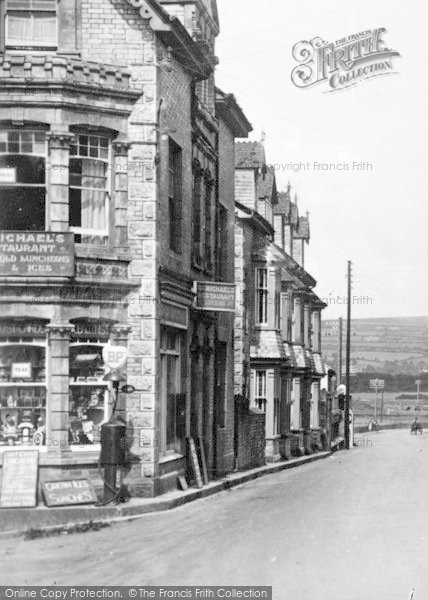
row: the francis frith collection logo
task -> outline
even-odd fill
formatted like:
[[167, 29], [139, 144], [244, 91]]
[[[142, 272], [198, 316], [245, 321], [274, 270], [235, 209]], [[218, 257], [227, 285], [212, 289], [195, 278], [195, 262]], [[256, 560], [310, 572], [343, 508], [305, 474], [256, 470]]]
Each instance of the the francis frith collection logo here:
[[383, 38], [385, 27], [361, 32], [338, 40], [334, 42], [327, 42], [318, 36], [309, 41], [302, 41], [295, 44], [292, 50], [293, 57], [299, 64], [292, 70], [291, 77], [292, 81], [297, 87], [306, 88], [322, 83], [327, 83], [329, 87], [326, 91], [333, 92], [348, 88], [368, 79], [394, 73], [392, 59], [399, 56], [399, 52], [386, 47]]

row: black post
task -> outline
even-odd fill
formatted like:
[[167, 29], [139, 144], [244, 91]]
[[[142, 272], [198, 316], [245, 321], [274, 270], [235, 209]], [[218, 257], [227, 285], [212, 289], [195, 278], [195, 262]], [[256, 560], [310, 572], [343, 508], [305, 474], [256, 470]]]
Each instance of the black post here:
[[349, 423], [350, 415], [350, 359], [351, 337], [351, 271], [352, 265], [351, 261], [348, 261], [348, 292], [347, 315], [347, 328], [346, 351], [346, 383], [345, 406], [345, 445], [346, 449], [350, 449], [350, 421]]
[[339, 319], [339, 365], [338, 382], [339, 386], [342, 382], [342, 377], [343, 365], [342, 363], [343, 351], [342, 347], [343, 343], [343, 320], [341, 316]]

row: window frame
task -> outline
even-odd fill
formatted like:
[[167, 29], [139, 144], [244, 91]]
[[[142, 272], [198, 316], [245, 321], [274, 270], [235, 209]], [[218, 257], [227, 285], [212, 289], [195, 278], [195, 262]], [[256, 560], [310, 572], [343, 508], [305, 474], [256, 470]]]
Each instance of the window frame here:
[[[5, 0], [2, 4], [0, 12], [1, 20], [1, 26], [4, 48], [13, 51], [33, 50], [31, 51], [57, 50], [59, 45], [59, 0], [53, 0], [51, 8], [35, 7], [35, 0], [27, 0], [29, 7], [8, 7], [9, 3], [14, 0]], [[44, 41], [38, 42], [31, 38], [31, 43], [20, 43], [15, 40], [11, 43], [8, 34], [8, 17], [12, 14], [27, 13], [31, 16], [31, 27], [34, 28], [34, 14], [53, 14], [56, 22], [55, 33], [55, 40], [48, 44]]]
[[183, 200], [183, 156], [182, 149], [172, 138], [168, 138], [168, 203], [169, 243], [169, 249], [177, 254], [182, 254], [182, 222]]
[[[255, 301], [256, 323], [258, 325], [268, 325], [269, 314], [268, 309], [268, 299], [269, 295], [268, 280], [268, 271], [267, 267], [256, 267], [255, 280]], [[263, 272], [264, 276], [260, 277]]]
[[[70, 212], [69, 217], [69, 230], [75, 234], [75, 236], [99, 238], [104, 238], [104, 243], [98, 243], [84, 242], [75, 240], [79, 247], [99, 247], [106, 248], [111, 244], [112, 228], [110, 221], [111, 215], [113, 164], [113, 153], [112, 144], [113, 140], [111, 136], [103, 132], [93, 132], [80, 130], [74, 133], [77, 141], [70, 143], [69, 164], [69, 208]], [[105, 229], [94, 229], [71, 225], [71, 190], [88, 190], [97, 192], [104, 191], [105, 203]], [[104, 176], [105, 180], [105, 188], [93, 188], [85, 186], [77, 186], [71, 184], [71, 160], [78, 160], [85, 161], [85, 159], [99, 162], [105, 164], [106, 168]], [[107, 139], [107, 158], [89, 156], [91, 147], [90, 142], [90, 138], [98, 138], [98, 148], [101, 149], [100, 139]], [[80, 140], [81, 137], [88, 137], [88, 156], [79, 154]], [[72, 153], [73, 146], [77, 148], [76, 154]], [[80, 209], [82, 212], [82, 205]]]
[[[165, 457], [181, 454], [180, 450], [176, 447], [172, 448], [168, 448], [168, 373], [169, 365], [168, 360], [172, 357], [176, 360], [174, 365], [175, 373], [175, 387], [177, 391], [174, 396], [181, 396], [183, 393], [183, 351], [185, 348], [185, 342], [183, 338], [183, 331], [166, 326], [161, 326], [160, 350], [161, 368], [160, 397], [161, 395], [160, 426], [160, 454]], [[174, 335], [175, 344], [173, 348], [168, 347], [168, 336]], [[177, 426], [177, 411], [175, 413], [175, 430]], [[176, 438], [172, 444], [176, 444], [177, 440]], [[175, 412], [177, 408], [175, 404]]]
[[[254, 406], [264, 413], [266, 413], [267, 399], [267, 369], [255, 369], [254, 384]], [[259, 392], [261, 388], [261, 394]]]
[[[6, 148], [3, 152], [0, 148], [0, 157], [15, 156], [22, 156], [43, 158], [44, 162], [44, 183], [19, 182], [5, 183], [0, 182], [0, 189], [20, 189], [24, 188], [35, 189], [44, 189], [44, 209], [43, 230], [37, 229], [37, 231], [48, 231], [50, 221], [49, 188], [49, 154], [48, 141], [46, 135], [46, 130], [42, 128], [8, 128], [3, 131], [0, 134], [6, 134], [13, 133], [18, 135], [18, 142], [12, 142], [6, 139], [5, 143], [0, 140], [0, 144], [6, 143]], [[22, 149], [23, 144], [27, 144], [30, 142], [22, 140], [22, 134], [32, 134], [32, 138], [31, 143], [33, 147], [37, 144], [43, 144], [43, 152], [33, 150], [29, 152]], [[36, 229], [16, 229], [16, 227], [9, 230], [12, 231], [36, 231]], [[18, 150], [13, 151], [9, 147], [10, 144], [18, 144]], [[36, 134], [44, 137], [43, 141], [36, 141]]]

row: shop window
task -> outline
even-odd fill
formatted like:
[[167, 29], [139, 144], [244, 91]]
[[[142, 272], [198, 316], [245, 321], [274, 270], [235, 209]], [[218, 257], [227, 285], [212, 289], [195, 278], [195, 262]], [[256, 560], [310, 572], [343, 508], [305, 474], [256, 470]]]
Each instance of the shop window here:
[[107, 245], [109, 229], [109, 189], [110, 167], [110, 138], [94, 135], [78, 135], [75, 142], [70, 146], [69, 199], [69, 220], [70, 228], [75, 234], [76, 243], [92, 245]]
[[58, 29], [57, 0], [5, 0], [5, 35], [6, 47], [11, 48], [19, 48], [56, 49], [58, 41]]
[[17, 340], [0, 342], [0, 446], [44, 445], [46, 440], [46, 341]]
[[267, 324], [268, 320], [268, 285], [267, 268], [256, 268], [256, 324]]
[[69, 409], [69, 440], [70, 446], [86, 446], [100, 443], [101, 425], [108, 420], [108, 406], [109, 390], [107, 382], [103, 380], [105, 369], [102, 356], [102, 351], [105, 344], [99, 343], [71, 342], [70, 347], [70, 386]]
[[254, 402], [256, 407], [264, 412], [266, 411], [267, 397], [267, 375], [265, 370], [257, 370], [255, 373], [255, 381]]
[[169, 245], [170, 249], [177, 253], [181, 252], [182, 224], [182, 149], [171, 139], [169, 139], [169, 179], [168, 204], [169, 214]]
[[161, 339], [161, 400], [162, 404], [161, 415], [161, 451], [165, 454], [179, 452], [183, 452], [183, 447], [185, 436], [185, 409], [186, 407], [185, 396], [182, 392], [182, 376], [183, 360], [182, 355], [184, 348], [181, 334], [176, 329], [166, 328], [162, 328]]
[[7, 230], [41, 231], [45, 230], [46, 215], [45, 204], [46, 192], [45, 165], [47, 150], [45, 133], [41, 131], [11, 130], [0, 132], [0, 229]]

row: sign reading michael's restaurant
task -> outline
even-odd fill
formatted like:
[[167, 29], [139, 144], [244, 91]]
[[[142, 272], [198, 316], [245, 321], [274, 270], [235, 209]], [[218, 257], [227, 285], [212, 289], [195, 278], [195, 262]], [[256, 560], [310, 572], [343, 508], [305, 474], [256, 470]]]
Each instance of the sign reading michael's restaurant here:
[[74, 233], [0, 231], [0, 276], [31, 276], [54, 277], [72, 277], [74, 273]]

